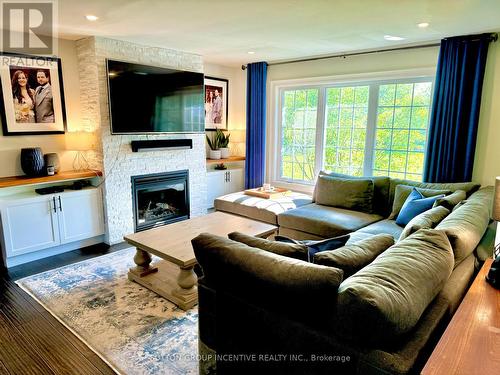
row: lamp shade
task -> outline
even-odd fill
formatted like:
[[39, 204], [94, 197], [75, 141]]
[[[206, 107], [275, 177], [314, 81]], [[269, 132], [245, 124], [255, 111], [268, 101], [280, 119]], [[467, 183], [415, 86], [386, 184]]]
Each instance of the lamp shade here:
[[93, 141], [93, 133], [81, 131], [75, 132], [66, 132], [65, 137], [66, 149], [70, 151], [87, 151], [92, 149]]
[[245, 130], [241, 129], [234, 129], [229, 131], [231, 135], [230, 138], [230, 142], [235, 143], [244, 143], [245, 141]]
[[500, 177], [496, 177], [495, 186], [494, 200], [493, 203], [492, 216], [493, 220], [498, 221], [500, 221]]

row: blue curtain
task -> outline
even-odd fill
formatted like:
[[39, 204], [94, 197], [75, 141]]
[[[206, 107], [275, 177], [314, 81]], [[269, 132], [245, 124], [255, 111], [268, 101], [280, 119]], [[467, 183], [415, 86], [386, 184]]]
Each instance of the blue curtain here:
[[478, 35], [447, 38], [441, 41], [435, 84], [428, 138], [424, 175], [424, 182], [462, 182], [471, 180], [473, 166], [484, 72], [489, 42], [493, 39], [491, 34]]
[[245, 180], [245, 189], [261, 187], [264, 181], [265, 165], [265, 147], [266, 125], [266, 88], [267, 66], [267, 62], [252, 63], [247, 65], [247, 102], [246, 147]]

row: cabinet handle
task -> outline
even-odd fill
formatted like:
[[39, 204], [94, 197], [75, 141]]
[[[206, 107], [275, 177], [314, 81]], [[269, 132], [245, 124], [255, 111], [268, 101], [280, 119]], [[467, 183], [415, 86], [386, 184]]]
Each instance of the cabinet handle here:
[[55, 197], [53, 195], [53, 208], [55, 213], [57, 213], [57, 209]]
[[224, 181], [227, 182], [227, 170], [225, 173]]
[[63, 211], [62, 206], [61, 198], [62, 197], [58, 196], [59, 204], [59, 208], [61, 212]]
[[228, 170], [228, 182], [231, 182], [231, 174]]

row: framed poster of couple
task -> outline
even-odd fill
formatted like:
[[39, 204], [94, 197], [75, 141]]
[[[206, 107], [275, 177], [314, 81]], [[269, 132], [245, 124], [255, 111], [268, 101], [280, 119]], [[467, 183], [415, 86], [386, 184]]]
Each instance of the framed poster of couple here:
[[227, 130], [228, 102], [228, 80], [206, 76], [204, 81], [205, 85], [205, 130], [217, 130], [215, 129]]
[[64, 134], [66, 123], [62, 75], [60, 59], [56, 58], [9, 54], [1, 54], [0, 73], [0, 106], [3, 135]]

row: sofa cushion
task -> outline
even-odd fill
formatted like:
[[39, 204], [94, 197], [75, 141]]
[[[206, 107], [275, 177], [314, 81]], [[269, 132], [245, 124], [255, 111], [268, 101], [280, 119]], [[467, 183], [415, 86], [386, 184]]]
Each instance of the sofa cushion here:
[[364, 233], [373, 235], [378, 234], [384, 234], [382, 233], [393, 235], [394, 239], [398, 239], [403, 229], [402, 227], [396, 224], [395, 220], [386, 219], [379, 221], [362, 228], [355, 233]]
[[450, 212], [450, 210], [442, 206], [437, 206], [418, 215], [412, 219], [410, 221], [405, 227], [400, 235], [399, 240], [400, 241], [404, 239], [413, 233], [421, 229], [428, 229], [433, 228], [447, 216]]
[[[389, 202], [389, 198], [390, 178], [387, 176], [363, 176], [361, 177], [331, 172], [321, 171], [319, 175], [323, 175], [337, 177], [352, 179], [371, 179], [374, 185], [373, 202], [373, 213], [379, 214], [383, 216], [387, 216], [390, 212]], [[313, 195], [313, 203], [315, 199], [316, 186]]]
[[327, 239], [317, 240], [296, 240], [292, 238], [281, 235], [276, 235], [275, 240], [279, 242], [301, 245], [306, 246], [308, 256], [306, 260], [313, 263], [313, 258], [316, 253], [323, 251], [329, 250], [333, 250], [344, 246], [349, 239], [351, 234], [347, 234]]
[[[389, 215], [389, 219], [395, 219], [398, 215], [406, 200], [411, 193], [415, 187], [408, 185], [398, 185], [395, 189], [395, 194], [391, 214]], [[453, 191], [447, 190], [441, 190], [421, 188], [417, 188], [417, 191], [422, 194], [423, 197], [429, 197], [449, 194]]]
[[334, 237], [355, 231], [367, 225], [382, 219], [382, 216], [375, 214], [371, 214], [334, 207], [319, 205], [314, 203], [292, 210], [290, 210], [278, 215], [278, 222], [279, 226], [313, 234], [320, 237], [325, 238]]
[[227, 212], [276, 225], [277, 223], [277, 215], [288, 210], [303, 206], [312, 202], [311, 196], [305, 194], [294, 192], [289, 192], [282, 196], [271, 199], [265, 199], [247, 195], [242, 192], [238, 192], [218, 197], [214, 202], [215, 210]]
[[369, 264], [379, 255], [388, 248], [394, 244], [394, 239], [391, 235], [385, 234], [379, 234], [357, 242], [353, 244], [344, 246], [340, 248], [333, 250], [319, 252], [314, 255], [314, 263], [322, 265], [335, 267], [343, 270], [345, 279]]
[[252, 236], [237, 232], [233, 232], [228, 235], [229, 239], [245, 244], [251, 247], [262, 249], [277, 254], [307, 261], [308, 259], [308, 249], [306, 245], [298, 243], [290, 243], [274, 241], [269, 240]]
[[373, 209], [373, 190], [374, 188], [373, 181], [369, 179], [347, 179], [336, 177], [320, 175], [316, 183], [315, 190], [315, 203], [322, 205], [349, 209], [368, 213], [372, 213]]
[[445, 231], [452, 245], [455, 257], [455, 267], [464, 259], [471, 254], [479, 243], [487, 228], [490, 220], [493, 195], [493, 187], [486, 187], [469, 196], [465, 203], [456, 209], [436, 226], [436, 229]]
[[447, 190], [453, 192], [457, 190], [462, 190], [466, 192], [467, 196], [469, 196], [480, 188], [480, 184], [473, 182], [451, 183], [427, 183], [415, 181], [393, 178], [391, 178], [390, 183], [389, 198], [389, 202], [393, 203], [395, 195], [395, 190], [398, 185], [404, 185], [411, 186], [423, 189], [443, 190]]
[[404, 226], [412, 219], [416, 216], [432, 208], [435, 202], [439, 198], [444, 197], [444, 195], [431, 196], [426, 198], [414, 187], [412, 191], [407, 198], [400, 211], [396, 219], [396, 224]]
[[251, 302], [259, 301], [259, 305], [283, 312], [293, 317], [295, 313], [303, 315], [303, 309], [297, 307], [298, 301], [305, 306], [318, 306], [318, 301], [322, 301], [322, 306], [330, 316], [336, 307], [337, 289], [343, 278], [343, 270], [314, 264], [283, 256], [259, 249], [222, 237], [206, 233], [202, 233], [191, 241], [196, 258], [203, 271], [203, 284], [222, 293], [227, 292], [236, 294], [239, 298], [246, 299]]
[[458, 204], [462, 201], [466, 199], [466, 192], [462, 190], [457, 190], [451, 194], [444, 197], [440, 198], [437, 199], [433, 207], [439, 206], [443, 206], [449, 210], [451, 210]]
[[453, 253], [446, 234], [442, 231], [430, 229], [422, 229], [382, 253], [373, 262], [345, 280], [339, 287], [337, 308], [339, 325], [338, 330], [341, 335], [363, 341], [375, 341], [379, 344], [385, 341], [393, 341], [411, 330], [417, 323], [427, 307], [444, 286], [453, 270]]

